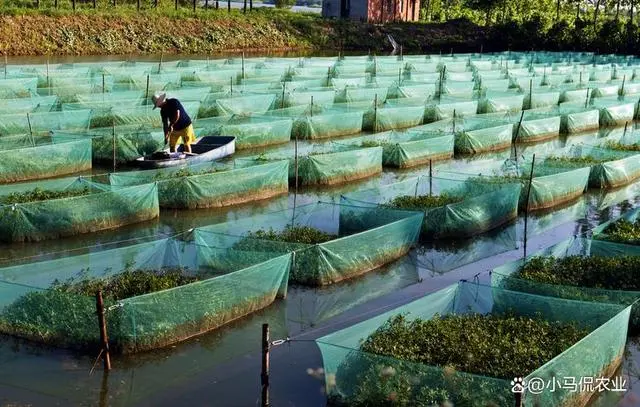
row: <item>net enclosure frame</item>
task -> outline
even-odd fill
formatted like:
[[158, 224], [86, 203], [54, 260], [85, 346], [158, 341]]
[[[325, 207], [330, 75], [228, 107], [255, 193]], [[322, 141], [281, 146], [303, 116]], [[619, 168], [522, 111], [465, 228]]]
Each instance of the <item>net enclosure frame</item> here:
[[[258, 251], [285, 253], [294, 253], [290, 282], [315, 287], [329, 285], [367, 273], [404, 256], [417, 242], [423, 214], [419, 212], [372, 207], [363, 207], [323, 202], [318, 202], [293, 208], [244, 219], [196, 228], [194, 232], [196, 236], [205, 235], [211, 242], [215, 239], [222, 241], [225, 245], [252, 249]], [[289, 243], [257, 237], [251, 233], [259, 230], [280, 232], [292, 226], [314, 228], [330, 235], [332, 239], [320, 244]]]
[[343, 195], [342, 194], [339, 202], [350, 205], [393, 208], [391, 201], [398, 197], [446, 194], [448, 196], [461, 198], [458, 202], [450, 203], [443, 206], [421, 209], [424, 215], [421, 227], [421, 239], [427, 240], [467, 238], [490, 231], [515, 220], [518, 212], [518, 201], [521, 193], [522, 185], [518, 182], [501, 184], [492, 183], [488, 178], [480, 177], [465, 180], [435, 176], [421, 176]]
[[109, 174], [109, 181], [112, 186], [122, 187], [143, 184], [156, 181], [158, 188], [159, 204], [161, 208], [180, 209], [219, 208], [263, 200], [286, 194], [289, 187], [289, 160], [261, 163], [257, 162], [253, 165], [236, 167], [231, 163], [208, 162], [185, 166], [153, 170], [132, 171]]
[[16, 142], [16, 137], [32, 145], [21, 148], [7, 149], [0, 152], [0, 184], [10, 184], [16, 182], [29, 181], [48, 178], [90, 170], [92, 166], [92, 146], [90, 140], [68, 140], [57, 143], [49, 143], [49, 138], [43, 139], [48, 143], [42, 143], [29, 134], [20, 136], [9, 136], [1, 137], [0, 140], [8, 141], [7, 137]]
[[7, 185], [0, 187], [0, 197], [6, 198], [12, 194], [29, 192], [38, 189], [45, 191], [83, 191], [80, 195], [39, 201], [5, 204], [0, 205], [0, 239], [7, 242], [37, 241], [64, 237], [116, 228], [127, 225], [151, 220], [159, 216], [158, 189], [156, 184], [152, 183], [129, 187], [119, 188], [96, 182], [81, 176], [18, 184]]
[[422, 131], [418, 129], [408, 129], [405, 133], [393, 130], [344, 140], [335, 143], [345, 145], [365, 147], [376, 146], [381, 146], [383, 150], [382, 161], [383, 167], [390, 167], [404, 169], [453, 158], [454, 154], [454, 135], [441, 131]]
[[[460, 398], [474, 406], [496, 405], [504, 407], [514, 405], [515, 398], [509, 378], [496, 378], [387, 357], [361, 351], [359, 346], [363, 340], [385, 324], [391, 317], [402, 314], [409, 322], [415, 319], [432, 319], [437, 315], [494, 314], [500, 315], [511, 312], [518, 316], [531, 317], [539, 316], [547, 321], [572, 322], [589, 330], [589, 334], [567, 349], [532, 372], [521, 372], [526, 384], [533, 378], [540, 378], [546, 382], [561, 377], [612, 376], [621, 364], [625, 349], [628, 322], [631, 308], [617, 304], [595, 303], [539, 296], [463, 281], [351, 326], [316, 339], [323, 361], [326, 393], [333, 405], [347, 405], [365, 380], [369, 389], [377, 388], [389, 392], [401, 392], [406, 395], [419, 395], [423, 391], [445, 389], [453, 399]], [[546, 391], [536, 395], [531, 392], [522, 393], [523, 406], [585, 406], [594, 392], [572, 393], [566, 389], [557, 389], [553, 392]]]
[[295, 183], [297, 173], [299, 186], [319, 185], [324, 186], [332, 186], [371, 177], [382, 173], [382, 163], [383, 151], [382, 147], [355, 148], [334, 143], [323, 145], [299, 145], [298, 150], [298, 156], [295, 155], [295, 147], [288, 146], [284, 148], [257, 156], [236, 159], [236, 164], [240, 166], [251, 165], [274, 161], [289, 160], [289, 181]]
[[[630, 330], [637, 333], [640, 329], [640, 290], [621, 290], [562, 284], [551, 282], [538, 282], [519, 277], [517, 273], [525, 263], [526, 259], [520, 259], [492, 269], [491, 274], [491, 284], [496, 287], [538, 295], [574, 300], [613, 303], [631, 307], [630, 320]], [[533, 254], [528, 258], [545, 257], [552, 257], [556, 259], [560, 259], [572, 256], [588, 257], [593, 256], [609, 258], [615, 258], [621, 256], [636, 256], [640, 254], [640, 247], [630, 244], [619, 243], [602, 240], [602, 234], [599, 239], [596, 234], [593, 238], [574, 236]], [[602, 270], [604, 274], [608, 270]], [[603, 230], [600, 226], [599, 230]]]
[[88, 296], [82, 292], [64, 291], [55, 286], [54, 281], [106, 279], [134, 270], [161, 272], [177, 269], [184, 276], [199, 277], [197, 281], [175, 287], [117, 300], [111, 297], [105, 297], [106, 320], [111, 351], [126, 354], [165, 347], [215, 329], [271, 305], [278, 299], [286, 297], [292, 254], [254, 253], [210, 244], [201, 235], [197, 242], [190, 234], [131, 244], [122, 247], [97, 251], [93, 248], [81, 249], [88, 253], [0, 268], [0, 290], [3, 294], [0, 303], [0, 332], [37, 342], [92, 353], [101, 346], [94, 295]]

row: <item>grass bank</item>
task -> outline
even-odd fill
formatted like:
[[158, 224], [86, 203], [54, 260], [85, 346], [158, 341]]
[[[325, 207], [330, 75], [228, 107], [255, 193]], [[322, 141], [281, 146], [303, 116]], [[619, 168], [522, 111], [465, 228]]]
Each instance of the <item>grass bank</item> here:
[[380, 52], [391, 50], [386, 34], [391, 34], [409, 52], [425, 52], [478, 50], [485, 37], [483, 29], [468, 23], [451, 22], [440, 24], [394, 24], [382, 26], [364, 23], [325, 20], [318, 16], [275, 10], [255, 10], [245, 15], [240, 11], [212, 10], [199, 10], [195, 15], [189, 11], [143, 11], [139, 13], [124, 8], [114, 11], [85, 9], [74, 12], [69, 10], [46, 10], [20, 9], [6, 10], [0, 16], [0, 52], [9, 56], [45, 55], [153, 54], [157, 53], [210, 54], [239, 51], [332, 50], [350, 50]]

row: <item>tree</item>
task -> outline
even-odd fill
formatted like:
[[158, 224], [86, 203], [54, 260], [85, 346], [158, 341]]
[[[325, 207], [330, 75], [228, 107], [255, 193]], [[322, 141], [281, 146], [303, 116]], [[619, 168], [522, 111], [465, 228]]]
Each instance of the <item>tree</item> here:
[[489, 25], [491, 21], [491, 15], [494, 9], [500, 5], [501, 5], [503, 0], [468, 0], [467, 5], [472, 9], [478, 10], [486, 13], [486, 25]]

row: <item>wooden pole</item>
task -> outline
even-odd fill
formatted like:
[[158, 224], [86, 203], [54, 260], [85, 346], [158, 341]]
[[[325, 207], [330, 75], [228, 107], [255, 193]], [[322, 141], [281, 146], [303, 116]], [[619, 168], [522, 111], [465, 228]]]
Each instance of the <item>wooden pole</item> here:
[[102, 93], [104, 94], [106, 92], [105, 87], [105, 75], [103, 72], [102, 77]]
[[231, 77], [230, 80], [230, 91], [232, 95], [233, 93], [233, 77]]
[[161, 52], [161, 54], [159, 64], [158, 73], [161, 73], [162, 71], [163, 56], [163, 52]]
[[[295, 211], [297, 200], [299, 181], [299, 172], [298, 149], [298, 135], [296, 131], [294, 141], [294, 189], [293, 212], [293, 218], [295, 218]], [[294, 220], [292, 219], [292, 225]]]
[[243, 50], [242, 55], [242, 78], [243, 80], [246, 79], [245, 74], [245, 54]]
[[530, 79], [529, 94], [529, 109], [531, 109], [533, 108], [532, 103], [532, 79]]
[[193, 13], [196, 13], [196, 9], [197, 5], [196, 0], [193, 0]]
[[178, 9], [178, 0], [175, 0], [175, 2], [174, 7], [177, 12]]
[[8, 62], [7, 54], [5, 54], [4, 57], [4, 63], [5, 61], [4, 70], [4, 79], [7, 79]]
[[98, 318], [100, 332], [101, 350], [103, 354], [104, 370], [108, 371], [111, 369], [111, 365], [107, 332], [103, 298], [102, 292], [100, 289], [96, 294], [96, 307]]
[[629, 122], [625, 122], [624, 132], [623, 133], [623, 137], [627, 136], [626, 135]]
[[283, 82], [283, 88], [282, 95], [281, 108], [284, 108], [285, 102], [286, 83], [287, 82]]
[[253, 7], [253, 0], [249, 0], [249, 10], [252, 11]]
[[35, 147], [35, 142], [33, 136], [32, 127], [30, 119], [30, 115], [27, 111], [27, 117], [29, 132], [30, 140], [33, 146]]
[[261, 383], [262, 389], [261, 396], [262, 400], [261, 407], [269, 407], [269, 351], [270, 347], [269, 332], [269, 325], [266, 323], [262, 325], [262, 360]]
[[227, 0], [227, 8], [228, 12], [231, 12], [231, 0]]
[[146, 87], [145, 100], [146, 102], [144, 103], [148, 103], [149, 95], [150, 77], [149, 73], [148, 75], [147, 73]]
[[109, 403], [108, 402], [108, 381], [109, 371], [104, 371], [103, 374], [101, 384], [100, 395], [99, 406], [102, 407], [108, 407]]
[[585, 102], [585, 109], [588, 106], [590, 90], [589, 86], [587, 89], [587, 90]]
[[331, 74], [331, 67], [328, 67], [327, 70], [327, 86], [330, 86]]
[[116, 137], [115, 126], [115, 122], [116, 121], [112, 122], [112, 130], [113, 158], [113, 172], [116, 172]]
[[74, 12], [76, 9], [76, 0], [72, 0], [72, 8]]
[[432, 193], [432, 179], [433, 175], [432, 168], [432, 161], [430, 158], [429, 163], [429, 194], [431, 197]]
[[516, 163], [516, 165], [518, 160], [517, 147], [517, 142], [522, 121], [523, 121], [524, 113], [526, 112], [522, 111], [521, 114], [512, 143], [513, 145], [514, 155]]
[[452, 127], [452, 131], [455, 135], [456, 127], [456, 109], [453, 110]]
[[93, 6], [94, 10], [97, 8], [97, 4], [96, 0], [93, 0]]
[[374, 99], [374, 111], [373, 130], [375, 132], [377, 132], [377, 114], [378, 100], [378, 96], [376, 92]]
[[623, 96], [624, 94], [624, 88], [626, 80], [626, 73], [623, 77], [622, 85], [621, 86], [620, 95]]
[[312, 94], [311, 99], [311, 100], [310, 104], [311, 102], [310, 112], [310, 116], [313, 117], [314, 102], [314, 98]]
[[243, 9], [243, 13], [246, 13], [247, 9], [247, 0], [244, 0]]
[[524, 235], [524, 246], [523, 244], [524, 252], [524, 260], [527, 256], [527, 236], [528, 222], [529, 202], [531, 187], [533, 177], [535, 162], [535, 154], [533, 154], [530, 174], [526, 197], [525, 212]]

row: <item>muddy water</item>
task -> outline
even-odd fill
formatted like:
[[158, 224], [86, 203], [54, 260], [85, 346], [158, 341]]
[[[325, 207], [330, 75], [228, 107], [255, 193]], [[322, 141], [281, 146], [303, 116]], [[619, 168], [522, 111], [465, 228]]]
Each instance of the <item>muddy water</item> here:
[[[91, 373], [95, 355], [81, 356], [58, 350], [42, 348], [10, 338], [0, 337], [0, 404], [134, 406], [249, 406], [257, 404], [260, 396], [260, 335], [262, 322], [269, 322], [273, 339], [292, 337], [293, 341], [273, 348], [271, 359], [271, 397], [273, 406], [324, 406], [323, 380], [307, 373], [322, 366], [322, 358], [312, 339], [365, 319], [463, 279], [471, 279], [477, 275], [481, 282], [489, 282], [487, 270], [523, 256], [524, 218], [520, 217], [516, 222], [474, 239], [458, 243], [454, 249], [443, 250], [433, 245], [423, 245], [405, 257], [382, 269], [353, 280], [322, 289], [291, 287], [287, 298], [266, 309], [216, 331], [166, 349], [129, 357], [114, 357], [114, 369], [105, 377], [99, 366]], [[23, 258], [52, 258], [86, 251], [88, 246], [94, 246], [92, 250], [128, 244], [134, 241], [175, 234], [194, 227], [247, 217], [290, 207], [295, 197], [291, 194], [282, 197], [227, 209], [179, 211], [163, 211], [158, 220], [114, 230], [55, 241], [0, 246], [1, 262], [14, 263]], [[582, 232], [626, 209], [640, 205], [640, 181], [627, 187], [610, 192], [591, 191], [578, 200], [546, 212], [531, 215], [528, 220], [527, 251], [531, 253]], [[295, 199], [298, 205], [320, 201], [338, 202], [341, 194], [428, 173], [427, 166], [404, 171], [387, 171], [376, 177], [334, 188], [302, 189]], [[596, 401], [597, 406], [639, 405], [636, 364], [640, 357], [636, 347], [630, 343], [630, 353], [625, 362], [624, 372], [632, 389], [626, 394], [608, 394]], [[487, 160], [508, 158], [511, 153], [507, 151], [435, 164], [435, 170], [472, 171]], [[520, 148], [520, 152], [543, 154], [577, 140], [572, 137]], [[588, 141], [604, 136], [605, 132], [598, 132], [578, 138]], [[98, 168], [94, 174], [107, 170]]]

